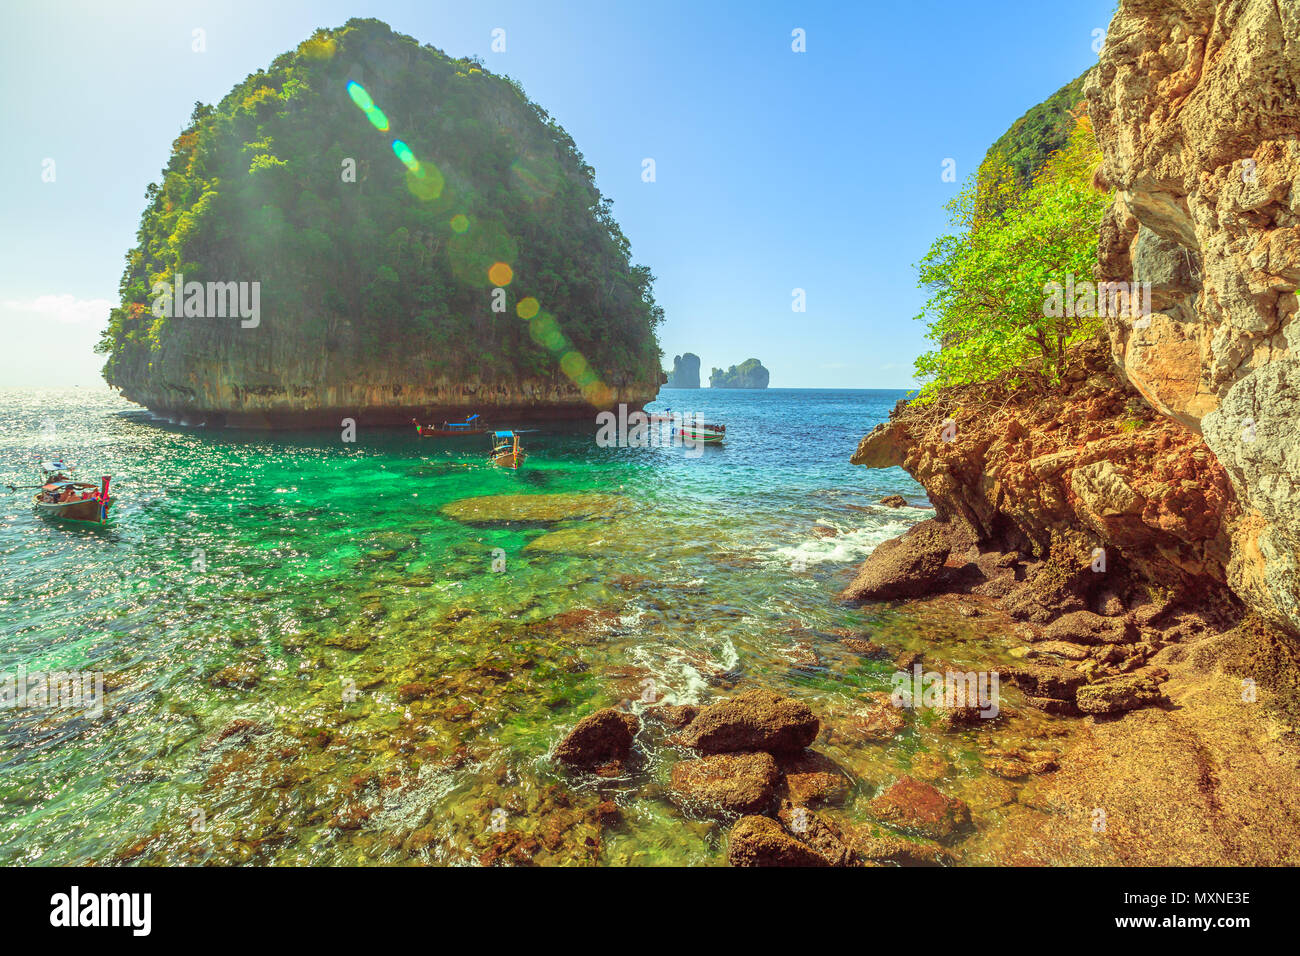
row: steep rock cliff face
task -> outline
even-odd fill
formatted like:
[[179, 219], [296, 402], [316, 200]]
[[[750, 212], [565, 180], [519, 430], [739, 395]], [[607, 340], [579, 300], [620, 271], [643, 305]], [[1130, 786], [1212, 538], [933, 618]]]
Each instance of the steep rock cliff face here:
[[978, 552], [1020, 554], [1029, 560], [1024, 573], [1043, 577], [1039, 587], [1028, 589], [1022, 616], [1043, 622], [1058, 612], [1102, 606], [1109, 595], [1127, 595], [1138, 603], [1146, 601], [1148, 587], [1166, 591], [1175, 603], [1196, 604], [1207, 589], [1223, 591], [1229, 548], [1227, 525], [1237, 513], [1227, 473], [1198, 436], [1152, 412], [1136, 391], [1118, 377], [1104, 343], [1098, 341], [1081, 347], [1075, 379], [1052, 393], [1023, 387], [1008, 399], [998, 388], [976, 385], [950, 390], [938, 406], [903, 406], [861, 442], [851, 462], [872, 467], [901, 466], [923, 484], [954, 545], [949, 564], [983, 564]]
[[1300, 326], [1296, 322], [1300, 281], [1300, 6], [1268, 0], [1123, 0], [1109, 30], [1100, 63], [1085, 86], [1090, 112], [1106, 161], [1099, 176], [1119, 191], [1100, 236], [1101, 279], [1152, 283], [1153, 315], [1109, 320], [1111, 348], [1122, 374], [1161, 413], [1200, 433], [1225, 468], [1243, 511], [1232, 523], [1227, 578], [1236, 592], [1274, 624], [1300, 634], [1300, 384]]

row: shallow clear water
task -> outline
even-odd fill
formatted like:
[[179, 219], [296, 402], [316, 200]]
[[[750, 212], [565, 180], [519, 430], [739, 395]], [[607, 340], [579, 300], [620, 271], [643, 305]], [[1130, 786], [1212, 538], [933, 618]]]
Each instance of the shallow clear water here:
[[[61, 669], [103, 672], [110, 691], [102, 717], [51, 708], [0, 709], [0, 862], [469, 862], [483, 859], [503, 826], [538, 835], [537, 862], [665, 863], [716, 862], [722, 846], [718, 824], [684, 816], [662, 797], [670, 750], [647, 735], [643, 757], [619, 780], [567, 777], [545, 758], [558, 736], [585, 712], [627, 700], [696, 701], [734, 687], [765, 686], [797, 693], [827, 716], [850, 711], [864, 692], [887, 687], [889, 666], [841, 651], [835, 633], [869, 626], [903, 640], [921, 625], [883, 611], [868, 617], [833, 600], [869, 549], [928, 514], [875, 504], [893, 492], [925, 505], [922, 491], [902, 470], [868, 471], [847, 463], [859, 439], [888, 414], [902, 391], [663, 391], [657, 404], [727, 422], [728, 442], [694, 457], [681, 448], [597, 448], [594, 428], [527, 435], [531, 458], [517, 474], [485, 464], [486, 439], [420, 440], [411, 429], [360, 430], [350, 445], [337, 433], [256, 433], [172, 427], [105, 390], [0, 390], [0, 483], [29, 483], [39, 456], [62, 452], [87, 476], [114, 475], [117, 517], [106, 530], [58, 524], [33, 515], [28, 491], [13, 492], [0, 515], [0, 674]], [[544, 520], [493, 520], [494, 501], [470, 517], [441, 509], [468, 498], [515, 494], [547, 496]], [[602, 832], [585, 814], [602, 799], [616, 800], [623, 822]]]

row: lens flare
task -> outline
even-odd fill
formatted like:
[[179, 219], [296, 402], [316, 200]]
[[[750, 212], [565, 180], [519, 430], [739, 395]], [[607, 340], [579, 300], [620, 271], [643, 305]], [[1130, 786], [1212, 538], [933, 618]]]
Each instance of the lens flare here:
[[387, 131], [389, 127], [389, 122], [385, 114], [374, 104], [373, 100], [361, 84], [350, 80], [347, 86], [347, 91], [354, 104], [360, 108], [372, 125], [381, 131]]
[[554, 317], [548, 313], [543, 313], [530, 321], [529, 326], [530, 335], [535, 342], [552, 352], [561, 353], [567, 350], [569, 343], [561, 331]]
[[420, 164], [413, 152], [406, 143], [400, 140], [394, 140], [392, 144], [392, 149], [394, 153], [403, 163], [407, 168], [413, 171], [419, 170]]
[[[513, 269], [506, 260], [517, 257], [516, 243], [504, 226], [493, 221], [481, 222], [471, 237], [466, 235], [471, 224], [468, 215], [457, 213], [448, 222], [456, 236], [449, 245], [448, 251], [453, 273], [464, 281], [480, 282], [485, 272], [490, 283], [497, 288], [508, 286], [514, 279]], [[539, 301], [531, 295], [517, 301], [516, 314], [528, 323], [531, 338], [558, 359], [560, 368], [590, 404], [602, 409], [612, 403], [618, 393], [604, 383], [582, 354], [573, 347], [553, 315], [542, 312]], [[406, 182], [409, 190], [420, 199], [437, 199], [443, 191], [445, 179], [434, 163], [422, 163], [404, 140], [393, 139], [390, 147], [406, 168]], [[527, 165], [516, 161], [511, 170], [518, 185], [533, 201], [554, 191], [555, 170], [546, 168], [545, 164], [530, 161]], [[350, 80], [345, 86], [349, 97], [377, 130], [388, 132], [388, 119], [361, 84]]]
[[354, 81], [348, 81], [346, 88], [348, 93], [354, 104], [364, 112], [375, 108], [374, 102], [362, 85]]
[[578, 351], [571, 350], [561, 355], [560, 364], [562, 371], [572, 379], [577, 380], [585, 376], [589, 369], [586, 359]]

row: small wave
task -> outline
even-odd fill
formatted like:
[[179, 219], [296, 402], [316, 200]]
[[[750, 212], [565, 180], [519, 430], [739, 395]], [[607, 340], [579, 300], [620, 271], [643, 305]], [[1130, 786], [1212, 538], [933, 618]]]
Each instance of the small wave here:
[[[699, 648], [688, 652], [680, 648], [660, 645], [639, 645], [631, 649], [629, 655], [634, 662], [648, 671], [654, 683], [655, 698], [653, 705], [699, 704], [705, 697], [710, 687], [709, 677], [738, 671], [741, 656], [730, 638], [723, 638], [711, 652], [708, 648], [709, 640], [701, 632]], [[635, 701], [634, 708], [640, 713], [650, 702]]]
[[[835, 536], [814, 536], [793, 545], [776, 547], [769, 554], [769, 562], [790, 567], [845, 563], [863, 559], [883, 542], [902, 534], [917, 522], [902, 520], [890, 516], [868, 527], [848, 528], [825, 519], [819, 520], [817, 524], [836, 529]], [[918, 512], [917, 521], [923, 516]]]

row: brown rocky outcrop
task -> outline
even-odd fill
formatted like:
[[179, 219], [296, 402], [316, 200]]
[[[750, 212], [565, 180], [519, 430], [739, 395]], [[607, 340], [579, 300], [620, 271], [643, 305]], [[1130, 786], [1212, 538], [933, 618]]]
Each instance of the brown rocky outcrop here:
[[1100, 177], [1119, 191], [1101, 232], [1101, 280], [1152, 284], [1152, 315], [1109, 318], [1110, 346], [1123, 375], [1160, 413], [1205, 436], [1243, 506], [1243, 516], [1229, 523], [1232, 551], [1226, 575], [1237, 594], [1274, 624], [1300, 634], [1300, 489], [1295, 464], [1300, 458], [1300, 430], [1294, 426], [1300, 407], [1300, 327], [1295, 325], [1300, 277], [1300, 6], [1271, 0], [1123, 0], [1110, 26], [1100, 63], [1085, 86], [1090, 115], [1106, 161]]
[[639, 729], [639, 719], [634, 715], [611, 708], [605, 708], [589, 715], [578, 722], [554, 749], [554, 757], [565, 764], [582, 768], [591, 768], [609, 764], [621, 765], [628, 758], [634, 737]]
[[920, 596], [933, 589], [941, 576], [952, 545], [946, 528], [937, 526], [932, 520], [915, 525], [904, 536], [884, 542], [877, 547], [862, 566], [855, 580], [842, 594], [848, 600], [884, 600]]
[[903, 579], [910, 571], [919, 578], [910, 593], [968, 588], [1001, 599], [1014, 616], [1051, 627], [1043, 639], [1085, 644], [1131, 641], [1136, 633], [1124, 614], [1144, 601], [1151, 585], [1201, 602], [1207, 592], [1224, 592], [1230, 553], [1228, 529], [1237, 512], [1229, 476], [1199, 436], [1157, 414], [1118, 376], [1106, 344], [1098, 339], [1076, 348], [1074, 373], [1059, 389], [1029, 383], [1008, 397], [996, 386], [973, 385], [952, 389], [932, 405], [896, 407], [891, 419], [864, 438], [854, 459], [903, 467], [925, 487], [937, 515], [871, 555], [843, 596], [854, 601], [908, 592]]
[[830, 865], [822, 855], [788, 833], [778, 822], [764, 816], [744, 816], [734, 824], [729, 834], [728, 861], [734, 867], [824, 867]]
[[774, 754], [797, 753], [810, 745], [818, 733], [820, 722], [810, 709], [802, 702], [764, 690], [750, 690], [706, 707], [672, 741], [708, 754], [761, 750]]

